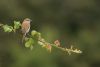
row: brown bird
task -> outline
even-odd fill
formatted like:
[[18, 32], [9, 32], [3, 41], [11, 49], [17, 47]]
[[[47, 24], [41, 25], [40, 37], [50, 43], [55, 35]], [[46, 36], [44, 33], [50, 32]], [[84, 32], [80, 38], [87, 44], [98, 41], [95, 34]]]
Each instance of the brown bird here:
[[24, 40], [26, 35], [29, 31], [30, 29], [30, 25], [31, 19], [27, 18], [25, 18], [22, 23], [21, 28], [21, 30], [23, 34], [22, 43], [23, 41]]

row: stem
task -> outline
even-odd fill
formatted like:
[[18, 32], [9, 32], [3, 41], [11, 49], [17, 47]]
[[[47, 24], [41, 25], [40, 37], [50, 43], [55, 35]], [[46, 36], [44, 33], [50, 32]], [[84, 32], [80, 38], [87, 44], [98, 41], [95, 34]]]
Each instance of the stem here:
[[73, 49], [73, 46], [72, 46], [69, 48], [64, 48], [54, 45], [56, 44], [51, 44], [47, 42], [42, 38], [40, 37], [38, 40], [44, 44], [42, 45], [46, 44], [44, 45], [48, 44], [54, 47], [66, 52], [68, 52], [68, 53], [70, 56], [72, 52], [75, 53], [82, 53], [82, 51], [77, 49]]

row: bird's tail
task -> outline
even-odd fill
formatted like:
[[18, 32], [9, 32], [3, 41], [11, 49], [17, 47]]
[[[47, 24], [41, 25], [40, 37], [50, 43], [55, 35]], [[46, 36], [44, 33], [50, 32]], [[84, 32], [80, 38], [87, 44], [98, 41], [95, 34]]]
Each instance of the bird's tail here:
[[22, 40], [22, 44], [23, 43], [25, 39], [26, 34], [27, 33], [23, 34]]

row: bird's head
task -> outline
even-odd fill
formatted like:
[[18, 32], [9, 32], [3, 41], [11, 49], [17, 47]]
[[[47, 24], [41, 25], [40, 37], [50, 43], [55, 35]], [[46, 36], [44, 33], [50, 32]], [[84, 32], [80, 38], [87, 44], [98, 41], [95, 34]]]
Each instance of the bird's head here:
[[24, 21], [26, 21], [31, 22], [32, 20], [28, 18], [25, 18]]

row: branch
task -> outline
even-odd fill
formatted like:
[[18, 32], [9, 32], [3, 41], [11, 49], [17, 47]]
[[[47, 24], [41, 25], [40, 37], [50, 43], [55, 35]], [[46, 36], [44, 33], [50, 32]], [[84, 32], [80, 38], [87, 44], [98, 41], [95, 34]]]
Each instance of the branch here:
[[[41, 33], [34, 30], [33, 31], [32, 29], [31, 34], [27, 34], [30, 36], [26, 36], [24, 41], [25, 45], [26, 48], [30, 48], [32, 50], [34, 45], [37, 44], [38, 44], [44, 48], [46, 48], [50, 53], [52, 51], [52, 47], [54, 47], [62, 51], [66, 52], [70, 55], [73, 53], [82, 53], [82, 51], [76, 48], [73, 48], [72, 44], [70, 48], [65, 48], [61, 47], [61, 45], [59, 41], [59, 40], [54, 41], [54, 43], [52, 43], [52, 44], [48, 42], [42, 37], [41, 38]], [[0, 26], [4, 31], [5, 32], [10, 32], [8, 33], [13, 32], [17, 32], [15, 31], [21, 28], [21, 24], [20, 21], [14, 21], [14, 26], [10, 26], [6, 24], [4, 25], [5, 24], [0, 24]]]
[[71, 46], [70, 48], [64, 48], [60, 46], [60, 44], [59, 40], [56, 40], [53, 44], [46, 42], [41, 36], [38, 40], [38, 43], [43, 47], [44, 47], [51, 52], [52, 47], [59, 48], [57, 49], [67, 52], [70, 56], [72, 52], [73, 53], [82, 53], [82, 51], [77, 49], [74, 49], [72, 45]]

